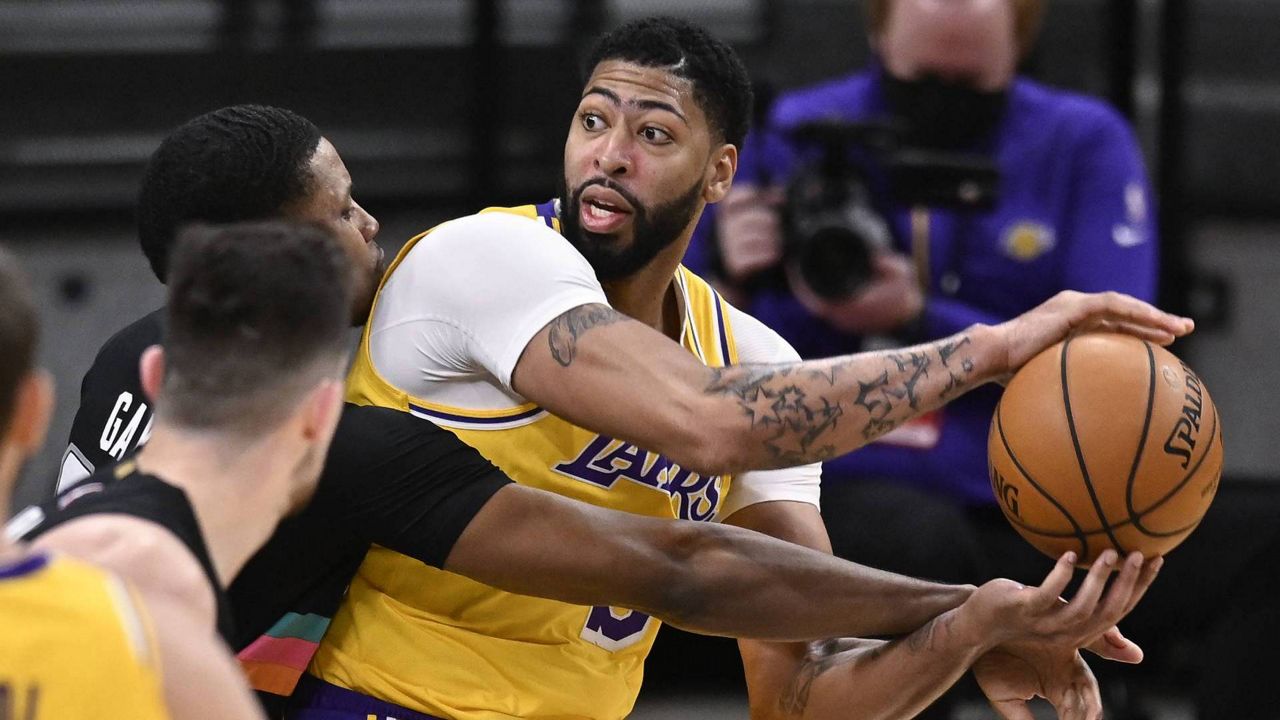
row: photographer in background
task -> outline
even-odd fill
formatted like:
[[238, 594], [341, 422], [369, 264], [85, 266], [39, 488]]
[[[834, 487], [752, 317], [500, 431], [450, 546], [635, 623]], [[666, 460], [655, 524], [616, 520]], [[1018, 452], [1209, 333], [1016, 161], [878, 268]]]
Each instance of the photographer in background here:
[[[1000, 323], [1062, 290], [1115, 290], [1152, 300], [1157, 270], [1156, 210], [1138, 148], [1126, 121], [1101, 101], [1049, 88], [1014, 73], [1030, 49], [1044, 11], [1044, 0], [867, 0], [867, 16], [875, 62], [857, 74], [779, 96], [744, 146], [735, 183], [713, 218], [706, 214], [685, 260], [694, 270], [717, 276], [727, 297], [780, 333], [805, 357], [821, 357], [953, 333], [972, 323]], [[988, 385], [856, 452], [823, 463], [822, 511], [836, 555], [896, 572], [945, 581], [1002, 576], [1033, 582], [1043, 558], [1012, 530], [997, 506], [987, 475], [986, 438], [1000, 388]], [[1272, 717], [1280, 686], [1231, 691], [1273, 649], [1274, 637], [1257, 630], [1274, 613], [1267, 599], [1277, 581], [1268, 568], [1280, 543], [1280, 487], [1227, 480], [1198, 530], [1176, 550], [1144, 606], [1126, 620], [1126, 631], [1148, 646], [1154, 687], [1193, 697], [1200, 720]], [[1111, 678], [1108, 718], [1141, 718], [1142, 697]], [[945, 702], [925, 716], [947, 718]]]
[[[747, 310], [778, 330], [807, 358], [858, 350], [890, 340], [902, 344], [1012, 317], [1065, 289], [1121, 291], [1148, 300], [1154, 297], [1157, 262], [1153, 204], [1139, 149], [1122, 117], [1098, 100], [1048, 88], [1015, 74], [1016, 65], [1030, 48], [1045, 6], [1036, 0], [874, 0], [868, 3], [870, 38], [877, 61], [857, 74], [777, 97], [766, 123], [746, 141], [734, 186], [700, 239], [718, 246], [721, 278]], [[999, 388], [978, 389], [929, 417], [853, 454], [824, 463], [823, 511], [837, 552], [906, 573], [938, 578], [986, 577], [1019, 569], [1021, 556], [1032, 566], [1018, 579], [1030, 580], [1040, 557], [1012, 532], [994, 502], [987, 475], [986, 436]], [[806, 221], [785, 199], [796, 194], [797, 173], [810, 168], [821, 149], [795, 138], [796, 130], [816, 121], [879, 123], [896, 129], [896, 149], [875, 140], [850, 143], [849, 162], [864, 177], [870, 207], [888, 229], [887, 247], [870, 247], [869, 275], [843, 297], [827, 278], [838, 254], [797, 246], [794, 230]], [[988, 158], [1000, 175], [990, 209], [941, 208], [901, 203], [892, 167], [907, 151], [939, 158]]]
[[[1045, 7], [1040, 0], [871, 0], [866, 4], [873, 64], [852, 75], [779, 95], [742, 149], [738, 173], [728, 197], [704, 217], [686, 261], [694, 270], [716, 276], [726, 297], [780, 332], [805, 357], [820, 357], [952, 334], [974, 323], [994, 324], [1018, 315], [1064, 289], [1121, 291], [1151, 301], [1158, 269], [1155, 209], [1139, 149], [1126, 120], [1100, 100], [1045, 87], [1014, 72], [1034, 41]], [[943, 580], [1006, 575], [1029, 583], [1044, 559], [1012, 531], [995, 502], [987, 473], [987, 433], [1000, 388], [978, 390], [854, 453], [823, 463], [822, 511], [836, 554], [897, 572]], [[848, 219], [850, 248], [818, 247], [816, 225], [842, 214]], [[839, 143], [831, 131], [814, 133], [813, 123], [853, 123]], [[848, 176], [841, 178], [825, 159], [840, 145]], [[921, 202], [951, 192], [954, 202]]]

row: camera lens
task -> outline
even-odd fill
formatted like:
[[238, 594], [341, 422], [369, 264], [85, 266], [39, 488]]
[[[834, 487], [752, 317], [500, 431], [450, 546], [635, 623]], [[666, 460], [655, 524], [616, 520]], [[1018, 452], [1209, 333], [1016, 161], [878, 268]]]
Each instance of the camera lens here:
[[871, 262], [868, 241], [846, 225], [831, 224], [815, 228], [802, 245], [795, 258], [801, 276], [812, 291], [824, 299], [837, 300], [851, 296], [871, 277]]

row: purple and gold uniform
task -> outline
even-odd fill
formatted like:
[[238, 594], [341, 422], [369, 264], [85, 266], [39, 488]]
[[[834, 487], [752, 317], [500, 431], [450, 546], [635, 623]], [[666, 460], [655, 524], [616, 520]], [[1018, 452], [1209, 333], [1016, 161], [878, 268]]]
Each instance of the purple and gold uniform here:
[[169, 717], [163, 699], [157, 652], [147, 618], [127, 585], [107, 572], [67, 557], [35, 554], [9, 565], [0, 565], [0, 717], [30, 720], [55, 720], [90, 717], [106, 720], [149, 720]]
[[[658, 517], [714, 522], [753, 502], [782, 499], [817, 503], [817, 467], [706, 478], [657, 454], [577, 426], [526, 401], [510, 388], [510, 371], [531, 337], [550, 321], [572, 307], [607, 301], [588, 263], [561, 235], [553, 203], [487, 212], [444, 224], [409, 241], [385, 278], [348, 381], [349, 401], [399, 409], [447, 428], [478, 449], [515, 481], [600, 506]], [[630, 712], [642, 681], [643, 663], [661, 623], [645, 614], [624, 608], [586, 607], [503, 592], [375, 546], [363, 563], [309, 670], [321, 680], [425, 714], [459, 720], [502, 717], [621, 718]], [[707, 366], [794, 359], [794, 353], [773, 333], [728, 305], [700, 278], [680, 267], [672, 281], [684, 315], [681, 345]], [[473, 275], [468, 253], [492, 272], [487, 278]]]

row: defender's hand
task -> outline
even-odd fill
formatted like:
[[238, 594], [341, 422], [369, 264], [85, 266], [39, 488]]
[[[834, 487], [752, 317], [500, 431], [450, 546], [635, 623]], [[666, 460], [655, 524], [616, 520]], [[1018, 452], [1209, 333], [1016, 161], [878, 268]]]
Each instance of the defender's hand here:
[[1095, 677], [1079, 653], [1074, 651], [1022, 647], [1015, 649], [998, 648], [983, 655], [973, 666], [974, 675], [982, 691], [993, 708], [1003, 720], [1034, 720], [1026, 702], [1037, 696], [1046, 698], [1064, 720], [1095, 720], [1101, 717], [1102, 709], [1100, 689]]
[[1041, 351], [1075, 333], [1091, 331], [1102, 331], [1126, 333], [1162, 345], [1168, 345], [1175, 339], [1191, 332], [1195, 325], [1191, 319], [1166, 313], [1145, 302], [1124, 294], [1113, 292], [1089, 294], [1072, 291], [1064, 291], [1026, 313], [993, 328], [1002, 339], [1006, 354], [1003, 365], [1004, 374], [1011, 374]]

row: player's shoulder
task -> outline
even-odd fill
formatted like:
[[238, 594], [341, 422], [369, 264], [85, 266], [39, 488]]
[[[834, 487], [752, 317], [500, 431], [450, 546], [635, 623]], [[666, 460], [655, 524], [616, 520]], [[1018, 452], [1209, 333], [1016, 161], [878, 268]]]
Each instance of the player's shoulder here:
[[161, 342], [163, 334], [164, 307], [161, 307], [129, 324], [112, 335], [102, 346], [96, 355], [91, 370], [111, 366], [129, 366], [135, 371], [138, 359], [147, 347]]
[[551, 227], [544, 217], [539, 215], [535, 205], [510, 207], [490, 207], [473, 214], [453, 219], [440, 224], [432, 230], [431, 235], [436, 240], [447, 237], [461, 236], [470, 239], [492, 239], [510, 241], [526, 238], [553, 237], [563, 241], [563, 237]]
[[430, 279], [432, 283], [424, 292], [473, 294], [486, 288], [505, 287], [513, 282], [538, 279], [554, 280], [569, 277], [594, 276], [585, 258], [558, 230], [558, 221], [548, 205], [495, 208], [444, 222], [418, 238], [392, 271], [392, 277]]
[[31, 544], [33, 548], [66, 554], [105, 569], [127, 580], [146, 592], [159, 592], [173, 598], [208, 606], [210, 595], [205, 575], [189, 548], [173, 533], [153, 521], [121, 513], [106, 513], [80, 516], [56, 527], [41, 535]]

